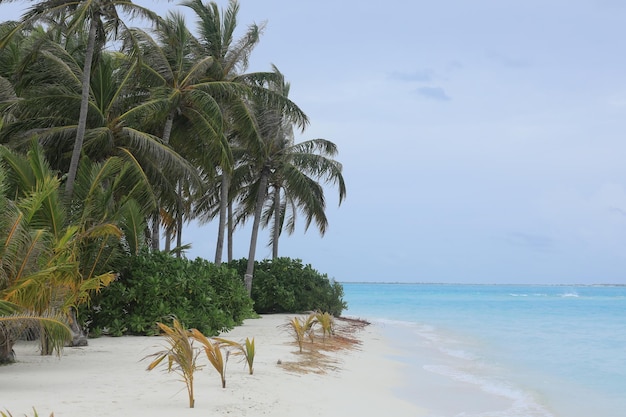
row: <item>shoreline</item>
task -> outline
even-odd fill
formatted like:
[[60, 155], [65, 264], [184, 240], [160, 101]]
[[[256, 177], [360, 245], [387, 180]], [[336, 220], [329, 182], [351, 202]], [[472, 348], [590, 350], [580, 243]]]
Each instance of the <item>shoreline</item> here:
[[367, 317], [382, 327], [385, 338], [399, 353], [396, 358], [403, 363], [407, 379], [399, 395], [427, 409], [429, 416], [449, 417], [462, 415], [466, 417], [586, 417], [593, 414], [608, 417], [622, 416], [626, 403], [622, 390], [626, 375], [624, 350], [619, 348], [626, 343], [626, 328], [622, 316], [626, 294], [622, 287], [588, 286], [537, 286], [515, 287], [500, 285], [481, 287], [436, 285], [428, 287], [389, 284], [383, 285], [344, 285], [346, 298], [350, 301], [346, 315]]
[[[195, 408], [189, 409], [185, 386], [178, 374], [170, 373], [162, 366], [150, 372], [145, 370], [149, 362], [145, 357], [165, 347], [163, 337], [127, 336], [90, 339], [87, 347], [65, 348], [62, 357], [38, 355], [37, 342], [19, 342], [16, 346], [17, 364], [0, 367], [0, 410], [18, 416], [33, 416], [33, 407], [40, 417], [46, 417], [53, 413], [57, 417], [74, 417], [92, 415], [100, 417], [139, 414], [154, 417], [177, 415], [222, 415], [229, 414], [245, 416], [271, 415], [277, 417], [299, 415], [316, 416], [392, 414], [401, 417], [425, 416], [425, 410], [396, 394], [405, 382], [402, 364], [392, 358], [393, 348], [383, 335], [380, 327], [372, 324], [353, 332], [358, 344], [344, 349], [323, 350], [318, 358], [329, 365], [306, 371], [292, 369], [285, 365], [301, 362], [303, 357], [293, 339], [282, 326], [291, 318], [299, 315], [279, 314], [246, 320], [243, 324], [221, 336], [238, 341], [254, 337], [257, 352], [252, 376], [238, 358], [231, 358], [226, 369], [227, 386], [222, 390], [219, 376], [202, 353], [197, 361], [204, 367], [194, 373]], [[338, 320], [337, 327], [347, 325]]]

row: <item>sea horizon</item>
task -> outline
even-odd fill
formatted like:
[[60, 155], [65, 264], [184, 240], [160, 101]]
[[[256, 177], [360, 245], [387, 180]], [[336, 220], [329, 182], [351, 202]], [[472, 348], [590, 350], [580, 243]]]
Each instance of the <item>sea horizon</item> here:
[[415, 282], [409, 281], [341, 281], [335, 280], [342, 285], [347, 284], [380, 284], [409, 285], [446, 285], [461, 286], [465, 285], [472, 286], [547, 286], [551, 287], [568, 286], [577, 286], [586, 287], [605, 286], [626, 287], [626, 283], [482, 283], [452, 282], [438, 282], [416, 281]]

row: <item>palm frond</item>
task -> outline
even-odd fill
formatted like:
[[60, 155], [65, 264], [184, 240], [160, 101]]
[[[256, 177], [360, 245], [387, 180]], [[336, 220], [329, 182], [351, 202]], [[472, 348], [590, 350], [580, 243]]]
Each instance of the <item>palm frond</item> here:
[[186, 329], [178, 320], [174, 318], [172, 327], [166, 325], [162, 323], [157, 323], [165, 338], [170, 347], [151, 355], [154, 359], [147, 367], [148, 371], [153, 370], [167, 358], [168, 372], [177, 372], [182, 376], [187, 388], [189, 400], [189, 407], [193, 408], [195, 403], [194, 396], [194, 373], [199, 367], [196, 363], [198, 353], [193, 345], [192, 332]]
[[65, 316], [57, 313], [47, 312], [39, 315], [31, 312], [25, 312], [18, 307], [5, 301], [0, 300], [0, 332], [4, 332], [12, 339], [18, 339], [26, 332], [32, 329], [37, 329], [45, 334], [48, 340], [52, 344], [51, 348], [59, 354], [61, 353], [66, 341], [70, 340], [72, 336], [69, 325]]
[[130, 200], [120, 208], [121, 228], [124, 234], [124, 241], [128, 247], [128, 252], [133, 255], [138, 255], [142, 247], [144, 247], [145, 241], [144, 237], [143, 237], [146, 225], [146, 218], [139, 205], [135, 200]]

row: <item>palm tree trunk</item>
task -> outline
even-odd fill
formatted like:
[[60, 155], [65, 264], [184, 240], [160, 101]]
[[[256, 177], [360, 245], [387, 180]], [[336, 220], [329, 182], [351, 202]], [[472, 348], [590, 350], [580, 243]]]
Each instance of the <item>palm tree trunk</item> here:
[[43, 327], [40, 332], [40, 352], [42, 356], [47, 356], [52, 355], [53, 352], [49, 338], [45, 331], [44, 332]]
[[82, 79], [82, 83], [81, 100], [79, 118], [74, 146], [70, 163], [66, 185], [65, 196], [68, 202], [72, 198], [74, 185], [84, 140], [86, 127], [89, 103], [91, 69], [95, 47], [96, 33], [98, 16], [97, 14], [90, 20], [90, 25], [88, 41], [85, 57]]
[[0, 364], [11, 363], [15, 362], [15, 356], [12, 349], [15, 342], [12, 337], [10, 331], [4, 326], [0, 324]]
[[272, 258], [273, 260], [278, 258], [278, 250], [279, 238], [281, 230], [281, 224], [280, 220], [281, 210], [280, 211], [281, 204], [280, 187], [275, 186], [274, 191], [274, 225], [272, 245]]
[[[68, 317], [69, 325], [72, 335], [72, 339], [69, 345], [75, 347], [82, 346], [88, 346], [88, 341], [87, 336], [79, 324], [76, 308], [71, 308]], [[42, 337], [46, 336], [47, 340], [45, 345], [47, 346], [50, 344], [50, 340], [47, 336], [47, 333], [42, 331]], [[48, 346], [49, 352], [45, 354], [51, 355], [54, 352]]]
[[[160, 213], [158, 209], [157, 209], [154, 215], [152, 227], [152, 232], [151, 247], [154, 253], [160, 251]], [[162, 137], [162, 141], [166, 144], [170, 143], [169, 142], [173, 125], [174, 111], [171, 111], [166, 120], [164, 127]]]
[[229, 200], [228, 205], [228, 247], [227, 252], [228, 250], [228, 263], [232, 262], [233, 258], [233, 236], [234, 232], [233, 217], [233, 206], [232, 201]]
[[176, 240], [176, 244], [177, 249], [176, 257], [181, 259], [181, 252], [180, 248], [182, 247], [182, 239], [183, 217], [182, 189], [182, 186], [180, 180], [178, 184], [177, 201], [176, 224], [176, 233], [177, 231]]
[[173, 125], [173, 120], [175, 115], [175, 111], [171, 111], [166, 120], [162, 137], [162, 141], [166, 144], [169, 144], [169, 142]]
[[218, 234], [216, 248], [215, 258], [214, 262], [216, 266], [220, 266], [222, 261], [223, 248], [224, 244], [224, 238], [226, 223], [228, 200], [229, 176], [225, 169], [223, 169], [221, 182], [220, 197], [220, 208], [219, 217]]
[[151, 248], [153, 252], [158, 252], [160, 249], [160, 215], [158, 210], [156, 210], [153, 216], [152, 221], [152, 229], [151, 244]]
[[[183, 227], [182, 212], [178, 212], [180, 213], [177, 213], [177, 234], [176, 239], [177, 245], [175, 246], [179, 249], [182, 247], [182, 229]], [[178, 250], [177, 250], [176, 255], [177, 258], [181, 258], [181, 250]]]
[[165, 241], [164, 250], [167, 254], [168, 253], [171, 251], [171, 243], [172, 239], [171, 235], [172, 234], [167, 231], [165, 233]]
[[255, 261], [255, 254], [258, 237], [258, 232], [260, 224], [263, 205], [265, 201], [267, 184], [268, 184], [269, 173], [267, 169], [263, 169], [261, 175], [259, 188], [255, 208], [250, 245], [246, 272], [244, 276], [244, 282], [249, 296], [251, 297], [253, 276]]

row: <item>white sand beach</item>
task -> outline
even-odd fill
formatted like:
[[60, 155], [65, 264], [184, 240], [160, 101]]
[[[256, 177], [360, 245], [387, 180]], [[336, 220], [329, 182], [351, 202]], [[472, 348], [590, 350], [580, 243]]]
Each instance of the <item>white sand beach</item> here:
[[37, 350], [37, 342], [19, 342], [16, 347], [17, 364], [0, 367], [0, 410], [11, 412], [14, 417], [32, 415], [35, 407], [40, 417], [46, 417], [53, 413], [57, 417], [151, 416], [255, 416], [270, 415], [275, 417], [360, 415], [365, 416], [393, 415], [399, 417], [425, 415], [425, 411], [395, 395], [393, 391], [404, 383], [400, 364], [391, 359], [392, 351], [375, 325], [369, 325], [355, 332], [353, 336], [361, 342], [348, 348], [331, 351], [322, 350], [319, 358], [302, 369], [308, 355], [300, 355], [292, 337], [281, 327], [292, 315], [265, 315], [257, 319], [251, 319], [223, 336], [238, 341], [254, 337], [257, 351], [254, 366], [254, 375], [250, 375], [239, 358], [231, 357], [227, 369], [227, 386], [222, 390], [219, 376], [202, 354], [198, 361], [205, 367], [195, 373], [195, 408], [189, 409], [185, 385], [178, 374], [168, 374], [164, 366], [149, 372], [145, 370], [149, 362], [145, 357], [166, 346], [162, 337], [103, 337], [90, 340], [88, 347], [66, 348], [61, 357], [41, 357]]

